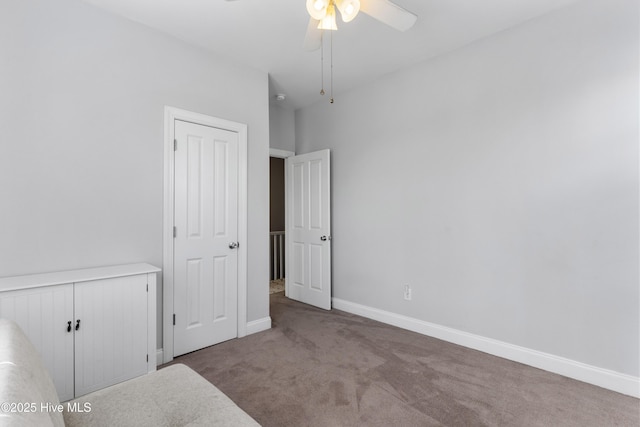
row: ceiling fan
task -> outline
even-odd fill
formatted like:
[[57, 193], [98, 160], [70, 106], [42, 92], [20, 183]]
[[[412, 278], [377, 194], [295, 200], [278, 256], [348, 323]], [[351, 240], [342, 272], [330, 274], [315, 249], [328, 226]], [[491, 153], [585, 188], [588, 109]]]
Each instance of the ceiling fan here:
[[310, 51], [315, 50], [321, 47], [323, 30], [337, 30], [336, 21], [336, 7], [340, 13], [343, 22], [347, 23], [354, 19], [360, 10], [375, 19], [400, 31], [405, 31], [412, 27], [417, 19], [416, 15], [406, 10], [389, 0], [307, 0], [306, 5], [310, 18], [303, 46], [305, 50]]

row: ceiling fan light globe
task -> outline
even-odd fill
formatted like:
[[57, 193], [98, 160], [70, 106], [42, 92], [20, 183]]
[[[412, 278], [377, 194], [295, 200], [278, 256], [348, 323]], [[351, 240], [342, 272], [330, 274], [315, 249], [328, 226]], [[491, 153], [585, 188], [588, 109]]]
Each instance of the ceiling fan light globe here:
[[336, 4], [341, 14], [342, 20], [346, 23], [352, 21], [357, 15], [360, 9], [360, 0], [336, 0]]
[[326, 3], [321, 0], [315, 0], [313, 5], [315, 10], [320, 11], [326, 7]]
[[337, 30], [335, 11], [335, 7], [331, 4], [328, 8], [325, 17], [321, 19], [319, 23], [317, 28], [323, 30]]
[[309, 14], [312, 18], [317, 20], [321, 20], [327, 15], [327, 11], [331, 0], [307, 0], [306, 4], [307, 10]]

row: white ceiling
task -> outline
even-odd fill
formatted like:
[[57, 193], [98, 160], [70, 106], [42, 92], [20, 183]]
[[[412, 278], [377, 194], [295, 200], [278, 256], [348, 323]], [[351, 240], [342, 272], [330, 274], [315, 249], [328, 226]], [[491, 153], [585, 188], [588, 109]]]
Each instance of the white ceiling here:
[[[310, 52], [303, 51], [302, 44], [309, 19], [304, 0], [83, 0], [86, 2], [174, 36], [187, 42], [269, 73], [271, 98], [277, 93], [284, 93], [288, 97], [280, 105], [288, 109], [295, 109], [320, 101], [328, 101], [328, 96], [320, 97], [320, 51]], [[334, 95], [338, 103], [340, 93], [363, 83], [371, 81], [383, 75], [460, 47], [479, 39], [516, 25], [579, 0], [393, 0], [401, 6], [419, 16], [415, 26], [406, 32], [399, 32], [361, 13], [352, 22], [345, 24], [338, 18], [338, 31], [333, 34]], [[328, 90], [327, 78], [325, 73], [325, 90]]]

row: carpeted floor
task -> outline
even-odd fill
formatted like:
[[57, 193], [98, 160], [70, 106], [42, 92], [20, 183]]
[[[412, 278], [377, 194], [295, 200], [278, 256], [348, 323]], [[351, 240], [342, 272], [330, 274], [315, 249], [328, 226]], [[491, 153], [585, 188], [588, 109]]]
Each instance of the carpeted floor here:
[[283, 278], [281, 279], [270, 280], [270, 284], [269, 293], [272, 294], [282, 292], [284, 292], [285, 288], [285, 279]]
[[271, 295], [272, 329], [243, 338], [229, 341], [176, 358], [174, 362], [187, 364], [214, 384], [265, 427], [302, 426], [527, 426], [640, 426], [640, 400], [547, 372], [336, 310], [328, 312], [286, 299], [282, 292]]

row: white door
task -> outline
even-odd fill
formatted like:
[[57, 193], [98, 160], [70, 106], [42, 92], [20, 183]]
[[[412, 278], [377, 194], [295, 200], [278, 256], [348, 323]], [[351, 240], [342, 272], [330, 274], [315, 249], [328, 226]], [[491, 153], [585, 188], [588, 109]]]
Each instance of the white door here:
[[331, 310], [331, 247], [330, 224], [330, 150], [323, 150], [317, 152], [286, 158], [287, 182], [287, 201], [286, 252], [287, 256], [286, 271], [287, 296], [292, 299], [328, 310]]
[[45, 366], [50, 373], [61, 401], [72, 399], [74, 395], [74, 337], [73, 323], [74, 319], [73, 304], [73, 284], [58, 285], [6, 292], [0, 293], [0, 317], [14, 320], [21, 328], [39, 353]]
[[73, 326], [75, 337], [75, 396], [77, 397], [147, 373], [147, 356], [156, 357], [147, 353], [147, 274], [105, 279], [74, 284], [74, 301], [75, 313]]
[[238, 229], [238, 133], [227, 130], [175, 120], [176, 146], [174, 180], [175, 189], [174, 212], [175, 228], [174, 251], [174, 356], [186, 353], [237, 337]]

